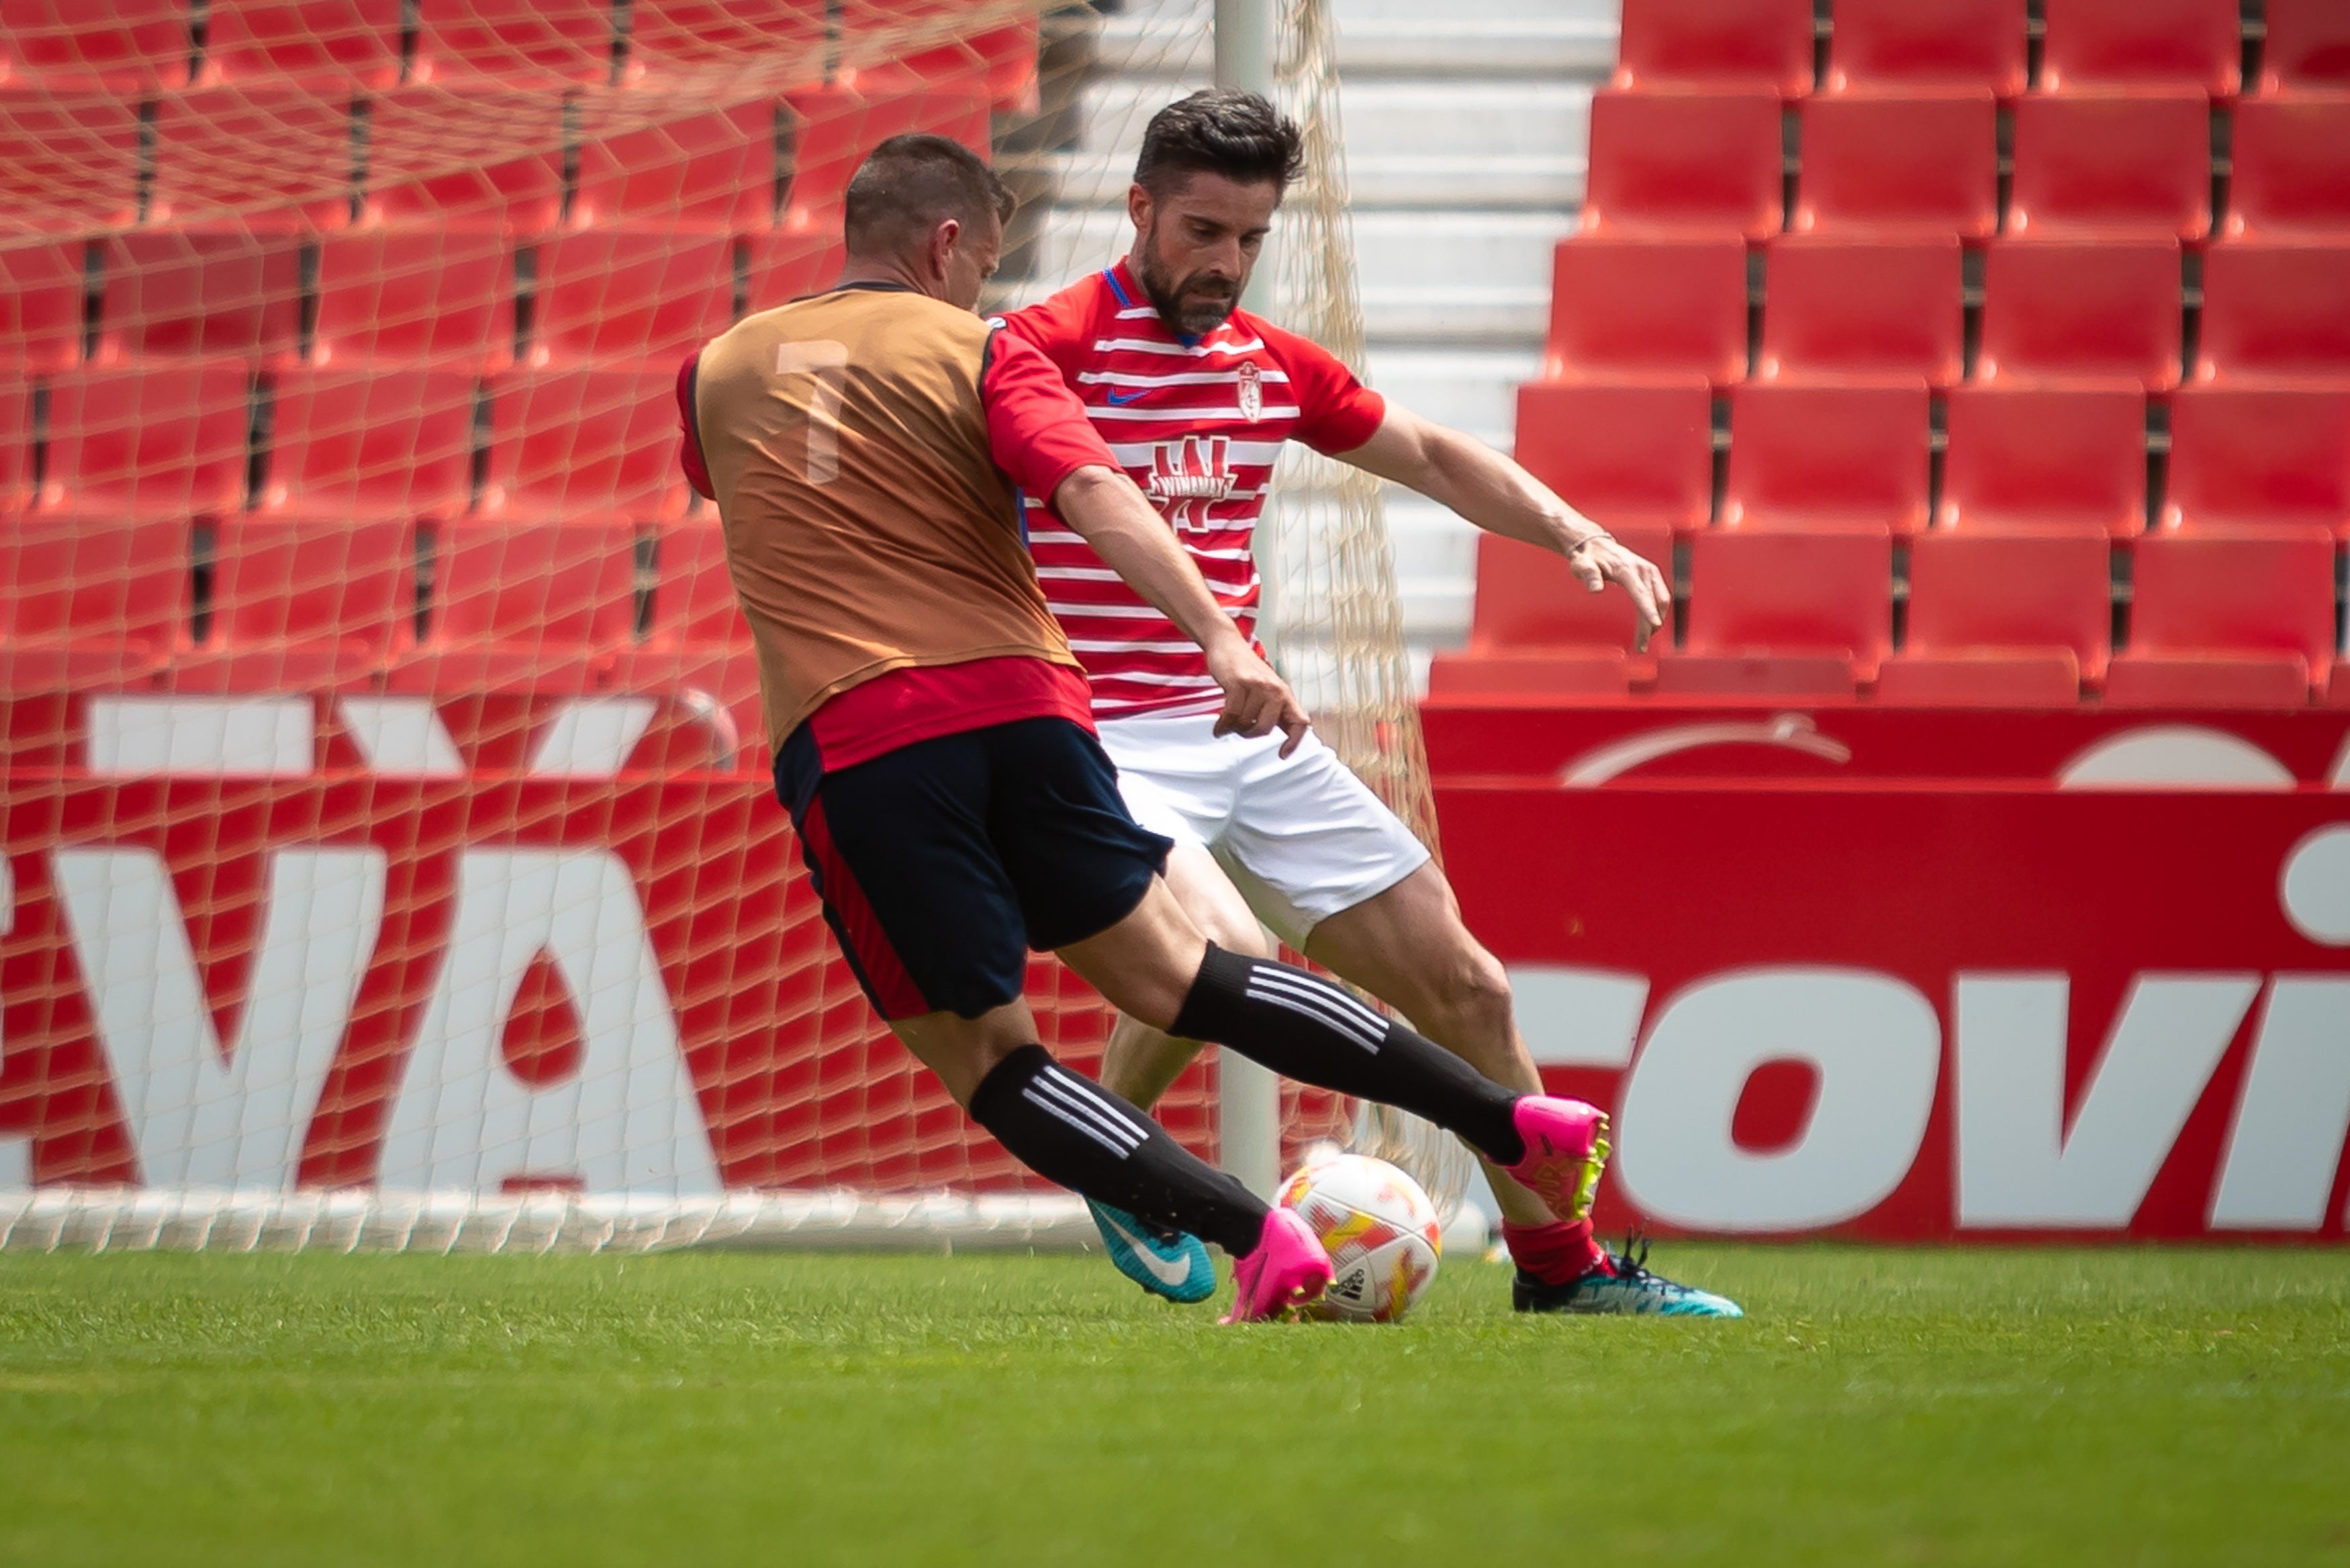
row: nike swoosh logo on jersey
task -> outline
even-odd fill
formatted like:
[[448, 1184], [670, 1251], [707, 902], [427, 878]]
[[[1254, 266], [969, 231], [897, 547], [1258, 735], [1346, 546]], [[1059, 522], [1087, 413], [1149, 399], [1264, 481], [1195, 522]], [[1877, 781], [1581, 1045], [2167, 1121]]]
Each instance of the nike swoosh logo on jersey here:
[[1114, 389], [1107, 392], [1107, 400], [1114, 406], [1126, 406], [1137, 400], [1145, 394], [1139, 389], [1122, 396]]
[[1106, 1215], [1101, 1216], [1103, 1223], [1127, 1241], [1146, 1270], [1156, 1279], [1171, 1287], [1181, 1286], [1189, 1278], [1189, 1264], [1184, 1262], [1170, 1262], [1162, 1259], [1141, 1239]]

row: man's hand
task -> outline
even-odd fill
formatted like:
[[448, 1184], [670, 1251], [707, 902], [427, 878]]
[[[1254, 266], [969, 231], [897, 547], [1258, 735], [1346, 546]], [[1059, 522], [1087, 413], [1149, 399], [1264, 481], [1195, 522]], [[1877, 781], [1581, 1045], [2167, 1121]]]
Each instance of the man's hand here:
[[1312, 722], [1284, 680], [1236, 632], [1229, 638], [1220, 638], [1206, 651], [1207, 670], [1224, 693], [1225, 705], [1213, 732], [1218, 734], [1236, 733], [1252, 738], [1262, 737], [1277, 729], [1287, 737], [1279, 753], [1284, 759], [1292, 755], [1307, 733]]
[[1610, 535], [1601, 534], [1586, 539], [1565, 556], [1571, 569], [1590, 593], [1603, 592], [1609, 582], [1620, 585], [1631, 598], [1641, 619], [1637, 640], [1644, 651], [1649, 637], [1662, 627], [1664, 616], [1671, 602], [1670, 587], [1659, 567], [1619, 544]]

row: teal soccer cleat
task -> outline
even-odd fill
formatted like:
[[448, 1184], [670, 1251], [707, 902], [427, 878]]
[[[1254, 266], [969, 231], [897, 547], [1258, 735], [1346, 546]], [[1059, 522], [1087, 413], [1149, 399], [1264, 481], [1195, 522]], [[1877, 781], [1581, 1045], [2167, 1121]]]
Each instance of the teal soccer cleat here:
[[1645, 1267], [1648, 1247], [1644, 1238], [1636, 1242], [1628, 1237], [1622, 1251], [1608, 1257], [1611, 1272], [1596, 1269], [1564, 1284], [1547, 1285], [1520, 1271], [1513, 1282], [1513, 1304], [1515, 1311], [1535, 1313], [1680, 1315], [1727, 1318], [1743, 1317], [1742, 1307], [1725, 1297], [1655, 1275]]
[[1130, 1213], [1087, 1199], [1087, 1207], [1100, 1232], [1110, 1261], [1126, 1276], [1151, 1293], [1179, 1303], [1192, 1303], [1207, 1299], [1216, 1289], [1216, 1274], [1204, 1244], [1195, 1236], [1146, 1221]]

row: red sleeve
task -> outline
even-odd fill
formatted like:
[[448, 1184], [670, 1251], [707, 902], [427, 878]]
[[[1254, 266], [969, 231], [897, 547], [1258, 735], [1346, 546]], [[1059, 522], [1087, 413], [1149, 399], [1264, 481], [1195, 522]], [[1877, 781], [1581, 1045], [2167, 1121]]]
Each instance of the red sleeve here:
[[1091, 302], [1083, 284], [1065, 289], [1046, 299], [996, 318], [1006, 333], [1035, 346], [1066, 375], [1073, 374], [1079, 358], [1089, 345], [1088, 318]]
[[1363, 386], [1340, 360], [1312, 340], [1259, 322], [1260, 335], [1279, 359], [1296, 398], [1302, 414], [1293, 438], [1326, 455], [1337, 455], [1357, 449], [1371, 439], [1386, 419], [1386, 405], [1381, 395]]
[[1045, 504], [1072, 472], [1088, 466], [1118, 467], [1115, 459], [1056, 368], [1035, 345], [1005, 329], [991, 334], [981, 384], [992, 457], [999, 468], [1034, 501]]
[[676, 393], [680, 410], [681, 438], [680, 460], [681, 470], [694, 492], [706, 499], [716, 499], [700, 443], [695, 393], [699, 350], [683, 361], [678, 377]]

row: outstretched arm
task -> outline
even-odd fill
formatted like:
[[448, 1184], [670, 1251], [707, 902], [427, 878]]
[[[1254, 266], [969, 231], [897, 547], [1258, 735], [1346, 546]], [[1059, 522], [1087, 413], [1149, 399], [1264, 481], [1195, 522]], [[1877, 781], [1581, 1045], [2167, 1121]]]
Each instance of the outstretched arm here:
[[1600, 593], [1610, 581], [1625, 587], [1640, 617], [1642, 638], [1660, 628], [1670, 601], [1670, 589], [1659, 567], [1625, 547], [1511, 459], [1467, 434], [1428, 421], [1390, 401], [1378, 431], [1359, 447], [1336, 454], [1341, 460], [1430, 497], [1486, 531], [1544, 547], [1563, 556], [1589, 591]]
[[1085, 466], [1069, 472], [1052, 494], [1053, 507], [1072, 530], [1085, 538], [1102, 560], [1204, 650], [1210, 673], [1225, 693], [1226, 704], [1215, 731], [1261, 736], [1279, 728], [1287, 738], [1280, 754], [1287, 757], [1306, 734], [1311, 722], [1284, 681], [1256, 653], [1221, 607], [1162, 518], [1124, 473], [1102, 466]]

